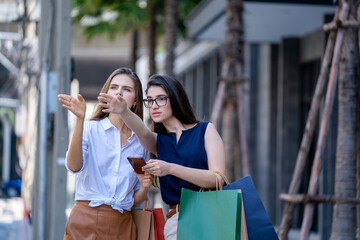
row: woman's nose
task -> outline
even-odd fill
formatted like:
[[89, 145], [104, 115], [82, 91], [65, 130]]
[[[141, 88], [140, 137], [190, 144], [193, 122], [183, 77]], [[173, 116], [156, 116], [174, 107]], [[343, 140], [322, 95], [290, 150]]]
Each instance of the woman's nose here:
[[152, 104], [151, 108], [153, 109], [156, 108], [154, 109], [158, 108], [159, 108], [159, 107], [155, 101], [152, 103]]

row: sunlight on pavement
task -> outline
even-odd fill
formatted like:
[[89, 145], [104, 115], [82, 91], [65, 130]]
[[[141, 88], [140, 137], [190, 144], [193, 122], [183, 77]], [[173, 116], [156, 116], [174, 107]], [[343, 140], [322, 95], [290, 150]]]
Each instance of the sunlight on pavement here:
[[24, 218], [24, 202], [22, 198], [5, 198], [0, 200], [0, 239], [13, 240], [31, 240], [31, 228], [29, 224], [28, 219]]

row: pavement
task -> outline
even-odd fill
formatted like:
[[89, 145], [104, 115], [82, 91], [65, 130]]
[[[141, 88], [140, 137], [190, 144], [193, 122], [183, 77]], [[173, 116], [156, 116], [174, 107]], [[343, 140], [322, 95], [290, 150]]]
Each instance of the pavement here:
[[15, 198], [0, 198], [0, 240], [32, 240], [32, 229], [29, 220], [26, 216], [24, 206], [24, 202], [22, 198], [17, 197]]

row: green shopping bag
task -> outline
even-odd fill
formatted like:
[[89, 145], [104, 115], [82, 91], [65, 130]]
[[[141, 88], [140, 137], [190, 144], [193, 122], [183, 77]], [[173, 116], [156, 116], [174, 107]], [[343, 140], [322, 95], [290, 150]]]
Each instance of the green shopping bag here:
[[[182, 188], [181, 195], [179, 217], [178, 222], [177, 239], [180, 240], [216, 240], [220, 239], [225, 240], [236, 240], [241, 239], [242, 232], [241, 227], [242, 211], [242, 194], [237, 190], [198, 192]], [[242, 234], [247, 236], [247, 232]], [[246, 226], [242, 231], [246, 230]], [[244, 227], [245, 222], [243, 224]]]

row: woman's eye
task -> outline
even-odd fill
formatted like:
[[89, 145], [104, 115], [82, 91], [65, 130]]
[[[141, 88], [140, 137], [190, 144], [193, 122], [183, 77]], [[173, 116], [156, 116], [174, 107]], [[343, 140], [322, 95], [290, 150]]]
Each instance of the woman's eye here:
[[130, 92], [131, 92], [131, 89], [130, 88], [126, 88], [123, 90]]

